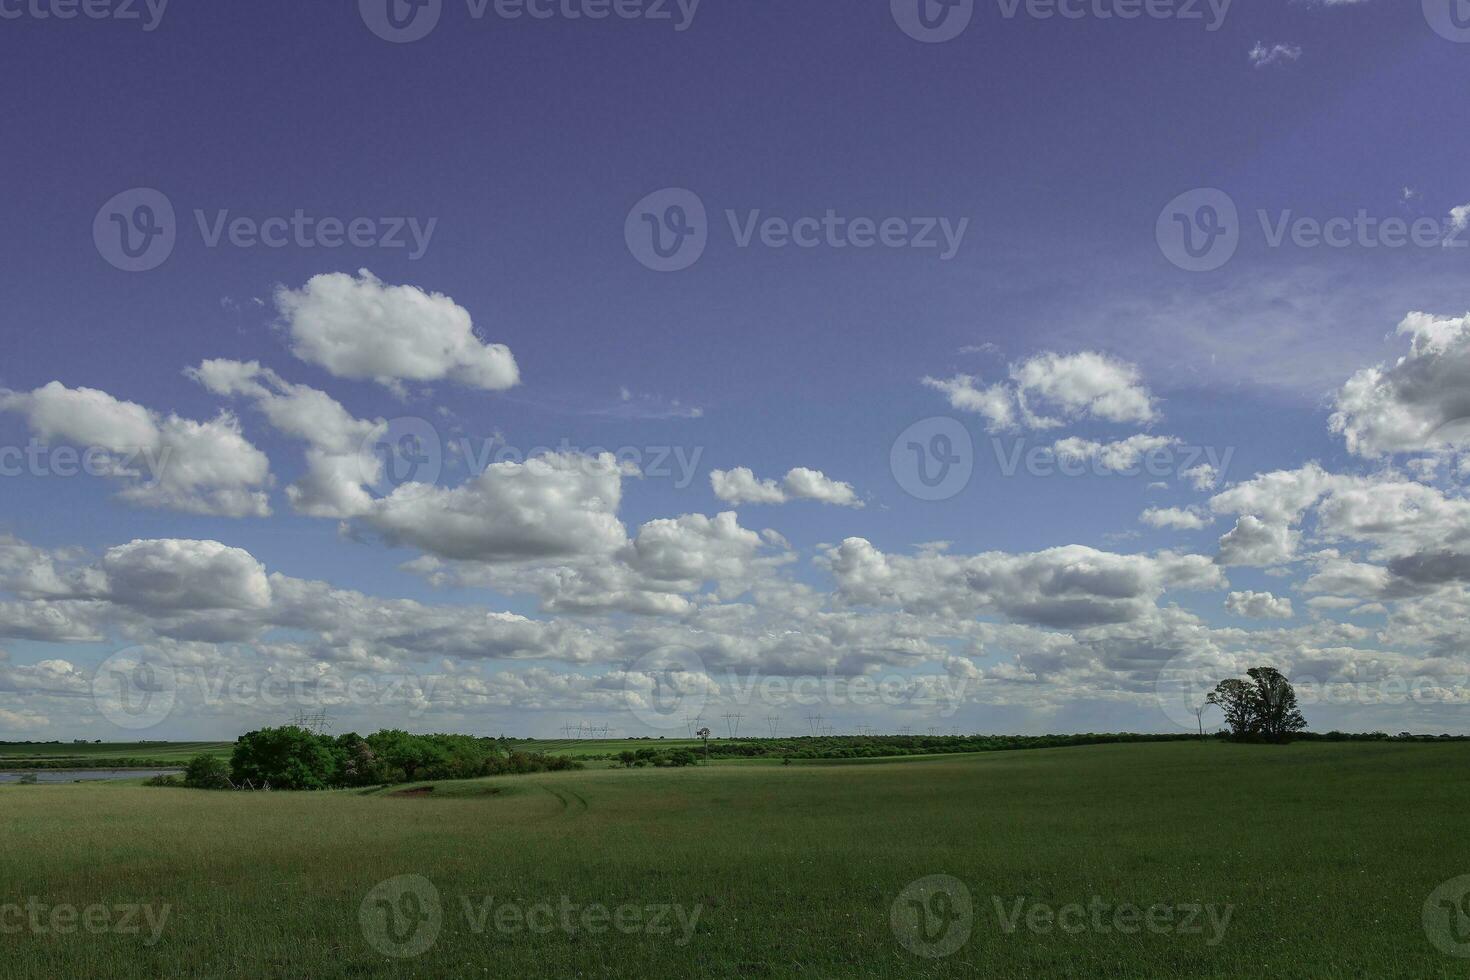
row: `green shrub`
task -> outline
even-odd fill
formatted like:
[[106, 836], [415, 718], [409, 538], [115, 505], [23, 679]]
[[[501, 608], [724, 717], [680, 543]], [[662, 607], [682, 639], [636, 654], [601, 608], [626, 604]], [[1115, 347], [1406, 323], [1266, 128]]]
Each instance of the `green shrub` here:
[[321, 789], [474, 778], [510, 773], [528, 773], [580, 768], [580, 763], [567, 758], [507, 750], [494, 739], [460, 735], [417, 735], [397, 730], [385, 730], [363, 737], [352, 732], [335, 738], [291, 726], [246, 733], [237, 743], [229, 765], [235, 783], [275, 789]]
[[230, 778], [230, 767], [222, 758], [209, 754], [200, 754], [191, 759], [185, 771], [183, 785], [193, 789], [221, 790], [233, 788]]
[[237, 741], [231, 759], [232, 779], [237, 784], [249, 783], [255, 787], [268, 786], [275, 789], [323, 789], [335, 784], [342, 768], [330, 747], [331, 741], [309, 730], [292, 726], [248, 732]]

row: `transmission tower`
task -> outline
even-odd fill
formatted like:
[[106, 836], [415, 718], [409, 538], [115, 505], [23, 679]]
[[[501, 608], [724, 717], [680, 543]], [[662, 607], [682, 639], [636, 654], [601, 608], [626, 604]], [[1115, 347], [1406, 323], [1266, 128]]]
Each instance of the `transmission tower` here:
[[744, 714], [734, 713], [728, 713], [723, 716], [726, 723], [728, 732], [731, 739], [737, 738], [739, 726]]
[[770, 732], [770, 736], [773, 740], [778, 737], [778, 731], [782, 716], [779, 714], [773, 714], [766, 717]]
[[325, 734], [328, 726], [328, 712], [323, 709], [318, 711], [309, 713], [303, 710], [298, 710], [291, 723], [295, 727], [307, 730], [319, 734]]

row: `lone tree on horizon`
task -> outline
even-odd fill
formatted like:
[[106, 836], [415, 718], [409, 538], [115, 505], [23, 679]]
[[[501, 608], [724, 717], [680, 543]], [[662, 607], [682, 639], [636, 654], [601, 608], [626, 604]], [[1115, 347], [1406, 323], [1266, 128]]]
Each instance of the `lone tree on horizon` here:
[[1238, 740], [1256, 739], [1276, 743], [1288, 742], [1292, 734], [1305, 730], [1306, 722], [1299, 709], [1295, 691], [1288, 679], [1274, 667], [1257, 667], [1246, 671], [1250, 680], [1232, 678], [1220, 682], [1207, 698], [1207, 703], [1221, 707], [1233, 739]]

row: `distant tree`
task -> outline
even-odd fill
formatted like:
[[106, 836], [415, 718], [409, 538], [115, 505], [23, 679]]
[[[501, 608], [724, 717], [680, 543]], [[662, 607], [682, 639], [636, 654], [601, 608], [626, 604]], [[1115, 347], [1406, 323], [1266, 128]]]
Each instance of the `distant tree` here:
[[385, 783], [389, 781], [386, 769], [369, 743], [355, 732], [339, 736], [335, 741], [336, 755], [340, 768], [337, 781], [346, 786], [367, 786]]
[[1290, 736], [1306, 729], [1306, 722], [1298, 707], [1298, 702], [1294, 689], [1287, 678], [1273, 667], [1259, 667], [1248, 670], [1248, 675], [1254, 683], [1255, 696], [1253, 700], [1259, 736], [1267, 741], [1281, 743], [1289, 740]]
[[1290, 736], [1306, 729], [1306, 723], [1300, 711], [1293, 687], [1285, 676], [1273, 667], [1257, 667], [1247, 671], [1250, 680], [1234, 678], [1221, 681], [1207, 699], [1207, 704], [1221, 707], [1232, 738], [1237, 740], [1258, 739], [1278, 743], [1288, 741]]
[[623, 750], [618, 755], [618, 761], [626, 768], [633, 768], [637, 760], [637, 754], [630, 750]]
[[267, 784], [277, 789], [323, 789], [332, 785], [339, 767], [336, 759], [323, 738], [310, 730], [294, 726], [285, 726], [246, 733], [236, 743], [231, 759], [231, 769], [234, 782], [241, 785], [247, 781], [256, 786]]
[[668, 756], [668, 765], [675, 767], [685, 767], [697, 764], [697, 758], [693, 752], [686, 748], [679, 748], [671, 751]]
[[223, 758], [210, 754], [200, 754], [192, 758], [188, 764], [184, 776], [184, 786], [196, 789], [220, 790], [233, 788], [230, 778], [230, 766]]
[[1252, 704], [1253, 691], [1249, 683], [1237, 678], [1232, 678], [1220, 682], [1207, 698], [1207, 703], [1221, 708], [1227, 725], [1233, 738], [1242, 739], [1249, 737], [1252, 732], [1253, 713]]

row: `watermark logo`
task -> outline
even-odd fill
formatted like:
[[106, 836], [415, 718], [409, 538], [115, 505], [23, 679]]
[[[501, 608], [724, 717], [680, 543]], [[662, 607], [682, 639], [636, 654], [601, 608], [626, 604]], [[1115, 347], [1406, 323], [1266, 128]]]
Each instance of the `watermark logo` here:
[[834, 674], [789, 676], [763, 675], [751, 670], [742, 677], [729, 670], [724, 684], [717, 687], [722, 698], [735, 705], [775, 707], [799, 706], [860, 707], [921, 708], [934, 717], [949, 719], [964, 705], [969, 678], [944, 674], [863, 674], [847, 677]]
[[[780, 215], [749, 208], [722, 211], [734, 247], [741, 251], [758, 247], [774, 251], [819, 249], [868, 251], [873, 249], [926, 251], [936, 254], [940, 261], [951, 261], [960, 251], [972, 221], [969, 217], [848, 215], [831, 208], [820, 214]], [[630, 251], [643, 266], [661, 272], [677, 272], [692, 266], [703, 254], [713, 233], [704, 201], [688, 190], [673, 188], [649, 194], [632, 209], [625, 222], [624, 237]]]
[[1470, 0], [1422, 0], [1423, 9], [1426, 20], [1434, 31], [1441, 36], [1456, 43], [1470, 43]]
[[[426, 255], [438, 226], [438, 218], [421, 219], [414, 216], [337, 216], [313, 214], [299, 207], [288, 213], [260, 217], [235, 213], [230, 209], [194, 209], [193, 222], [204, 248], [335, 250], [344, 248], [404, 251], [409, 261], [417, 261]], [[105, 203], [94, 218], [93, 237], [98, 253], [112, 265], [127, 272], [146, 272], [157, 268], [170, 257], [182, 232], [171, 200], [161, 192], [150, 188], [135, 188], [118, 194]]]
[[892, 15], [899, 28], [911, 38], [922, 43], [943, 43], [957, 38], [968, 28], [974, 16], [975, 0], [891, 0]]
[[344, 675], [319, 673], [298, 668], [279, 672], [246, 672], [226, 668], [211, 671], [201, 666], [178, 668], [177, 673], [181, 688], [197, 693], [200, 705], [214, 708], [226, 705], [258, 711], [277, 711], [282, 708], [320, 709], [344, 706], [405, 709], [408, 717], [418, 719], [433, 706], [435, 693], [445, 678], [441, 675], [358, 673]]
[[1199, 662], [1195, 654], [1185, 653], [1170, 659], [1160, 670], [1155, 679], [1155, 698], [1164, 715], [1183, 730], [1200, 732], [1204, 730], [1203, 716], [1208, 707], [1208, 698], [1221, 680], [1232, 675], [1229, 671], [1223, 672], [1219, 666]]
[[363, 482], [400, 499], [429, 492], [440, 478], [443, 468], [443, 444], [435, 425], [420, 417], [399, 417], [390, 421], [385, 429], [373, 433], [364, 440], [358, 455]]
[[659, 651], [644, 655], [630, 667], [625, 677], [625, 693], [630, 709], [639, 720], [651, 728], [667, 731], [687, 726], [688, 719], [702, 716], [707, 701], [710, 682], [702, 660], [691, 652], [666, 653]]
[[425, 38], [435, 29], [442, 15], [443, 0], [359, 0], [359, 11], [364, 22], [371, 32], [385, 41], [401, 44], [414, 42]]
[[689, 268], [701, 259], [708, 244], [709, 228], [706, 208], [700, 197], [693, 192], [682, 188], [667, 188], [648, 195], [638, 202], [629, 213], [625, 223], [625, 240], [632, 255], [645, 267], [658, 272], [678, 272]]
[[435, 945], [443, 924], [443, 913], [438, 890], [428, 879], [420, 875], [402, 875], [380, 882], [365, 897], [359, 909], [359, 923], [364, 937], [374, 949], [386, 956], [403, 959], [422, 955]]
[[962, 881], [950, 875], [930, 875], [910, 883], [893, 902], [890, 911], [890, 925], [899, 944], [914, 955], [929, 959], [940, 959], [954, 954], [968, 942], [974, 926], [974, 908], [970, 891]]
[[962, 492], [969, 484], [973, 475], [975, 458], [973, 440], [963, 424], [951, 417], [933, 417], [914, 424], [902, 432], [892, 445], [890, 453], [890, 469], [899, 486], [912, 497], [926, 501], [938, 501], [950, 499]]
[[1240, 243], [1241, 228], [1238, 210], [1232, 198], [1222, 190], [1204, 187], [1181, 194], [1168, 203], [1160, 214], [1156, 224], [1156, 240], [1163, 255], [1178, 268], [1191, 272], [1209, 272], [1220, 268], [1232, 259]]
[[1440, 884], [1427, 898], [1422, 908], [1422, 922], [1427, 937], [1436, 948], [1447, 955], [1459, 958], [1470, 958], [1470, 875], [1463, 875]]
[[[1426, 216], [1377, 215], [1362, 207], [1354, 213], [1322, 216], [1301, 214], [1291, 209], [1254, 211], [1263, 246], [1270, 248], [1394, 251], [1416, 249], [1434, 253], [1470, 249], [1470, 225], [1462, 213], [1454, 212], [1442, 218]], [[1173, 265], [1190, 272], [1212, 272], [1233, 259], [1246, 230], [1235, 201], [1222, 190], [1208, 188], [1187, 192], [1174, 199], [1160, 214], [1155, 232], [1160, 249]]]
[[177, 238], [177, 224], [174, 208], [167, 196], [153, 188], [135, 188], [121, 192], [110, 199], [97, 212], [93, 225], [93, 239], [99, 254], [111, 265], [125, 272], [146, 272], [161, 266], [172, 254]]
[[174, 665], [166, 654], [143, 647], [134, 647], [116, 653], [100, 663], [92, 682], [93, 702], [102, 716], [119, 728], [133, 731], [151, 728], [162, 722], [172, 713], [177, 697], [178, 684]]

